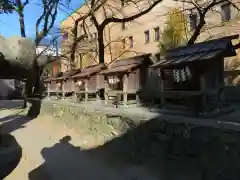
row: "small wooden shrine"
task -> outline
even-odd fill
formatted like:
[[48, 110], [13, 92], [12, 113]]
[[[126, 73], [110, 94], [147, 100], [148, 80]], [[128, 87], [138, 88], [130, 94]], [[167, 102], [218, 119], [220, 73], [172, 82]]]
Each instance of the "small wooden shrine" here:
[[54, 80], [57, 78], [63, 75], [63, 74], [64, 73], [60, 72], [55, 75], [56, 76], [46, 78], [44, 81], [44, 82], [46, 89], [48, 99], [51, 95], [54, 95], [52, 94], [57, 95], [60, 93], [60, 84], [56, 81]]
[[50, 97], [52, 93], [53, 94], [57, 94], [57, 95], [61, 94], [61, 98], [63, 98], [64, 99], [66, 94], [68, 93], [72, 93], [73, 91], [73, 82], [68, 78], [70, 77], [81, 71], [80, 69], [73, 69], [73, 70], [62, 73], [56, 77], [49, 78], [44, 81], [47, 83], [47, 96]]
[[74, 96], [73, 96], [75, 100], [80, 99], [84, 95], [85, 102], [86, 101], [88, 101], [90, 95], [92, 95], [96, 97], [98, 99], [100, 99], [100, 90], [104, 88], [104, 84], [103, 75], [101, 75], [98, 73], [107, 68], [106, 67], [104, 64], [99, 64], [97, 65], [89, 66], [84, 68], [82, 71], [78, 73], [73, 76], [69, 77], [73, 82], [74, 84]]
[[179, 110], [179, 109], [188, 111], [192, 109], [195, 114], [203, 113], [204, 114], [218, 110], [223, 106], [224, 92], [224, 58], [227, 57], [235, 56], [236, 53], [231, 41], [239, 36], [235, 35], [200, 43], [174, 49], [168, 52], [164, 59], [151, 66], [159, 71], [159, 75], [161, 82], [161, 105], [164, 109]]
[[124, 105], [127, 105], [129, 103], [128, 100], [134, 99], [135, 103], [138, 103], [140, 99], [140, 90], [144, 89], [146, 83], [148, 71], [148, 66], [151, 65], [150, 54], [144, 54], [142, 55], [136, 56], [129, 58], [125, 59], [117, 60], [111, 63], [106, 70], [102, 71], [100, 74], [104, 75], [105, 93], [104, 91], [105, 97], [105, 104], [107, 104], [111, 97], [113, 97], [117, 98], [117, 106], [119, 102], [123, 102]]

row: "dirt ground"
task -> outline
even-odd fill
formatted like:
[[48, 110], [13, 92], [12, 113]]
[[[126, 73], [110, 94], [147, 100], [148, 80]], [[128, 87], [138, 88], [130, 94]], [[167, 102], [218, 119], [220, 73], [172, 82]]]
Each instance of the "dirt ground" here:
[[[102, 159], [82, 151], [81, 148], [89, 148], [101, 144], [103, 140], [94, 138], [91, 136], [78, 133], [72, 129], [70, 129], [63, 124], [57, 122], [48, 116], [41, 116], [36, 119], [28, 120], [18, 114], [9, 120], [8, 118], [2, 120], [3, 126], [3, 131], [9, 132], [13, 134], [23, 149], [23, 155], [18, 167], [4, 180], [73, 180], [78, 179], [85, 180], [106, 180], [119, 179], [123, 180], [149, 179], [147, 180], [157, 179], [146, 169], [140, 166], [128, 164], [116, 166], [117, 162], [107, 162]], [[3, 117], [13, 113], [12, 111], [6, 110], [0, 112], [0, 116]]]
[[[220, 138], [228, 139], [228, 146], [221, 142], [215, 141], [211, 141], [203, 146], [198, 146], [198, 140], [193, 144], [186, 138], [177, 137], [170, 144], [159, 130], [159, 119], [154, 119], [128, 131], [124, 134], [111, 140], [112, 137], [120, 135], [118, 133], [107, 128], [96, 131], [96, 127], [91, 122], [89, 126], [84, 127], [89, 117], [85, 115], [78, 116], [70, 120], [68, 114], [68, 110], [54, 109], [49, 109], [49, 113], [43, 113], [35, 119], [26, 118], [20, 109], [16, 109], [16, 103], [10, 102], [0, 101], [0, 125], [2, 133], [11, 133], [15, 137], [22, 148], [23, 154], [20, 163], [16, 168], [5, 180], [89, 180], [108, 180], [112, 179], [121, 180], [153, 180], [157, 179], [176, 180], [199, 180], [205, 177], [205, 171], [207, 168], [208, 180], [219, 179], [219, 168], [223, 172], [220, 177], [229, 177], [229, 179], [239, 179], [240, 151], [238, 146], [240, 138], [239, 130], [240, 124], [239, 118], [240, 112], [238, 107], [237, 111], [227, 116], [211, 120], [209, 119], [195, 121], [204, 126], [214, 126], [218, 132], [219, 127], [223, 129], [234, 129], [238, 130]], [[201, 141], [205, 139], [213, 129], [203, 128], [198, 136], [197, 129], [195, 135], [200, 137]], [[57, 110], [61, 112], [62, 118], [54, 117], [53, 116]], [[170, 124], [170, 129], [166, 127], [166, 134], [174, 129], [175, 125]], [[96, 121], [98, 125], [102, 119]], [[233, 153], [229, 153], [230, 147]], [[179, 157], [170, 156], [175, 154]], [[105, 140], [110, 140], [107, 144]]]

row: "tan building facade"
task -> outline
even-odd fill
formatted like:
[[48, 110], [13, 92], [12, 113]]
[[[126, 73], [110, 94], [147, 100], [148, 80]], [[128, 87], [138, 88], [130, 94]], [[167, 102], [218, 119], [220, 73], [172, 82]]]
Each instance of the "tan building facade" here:
[[[191, 27], [196, 25], [199, 17], [194, 14], [197, 12], [188, 5], [170, 0], [165, 0], [155, 7], [148, 13], [133, 21], [124, 24], [120, 23], [112, 23], [105, 27], [104, 32], [105, 54], [105, 63], [109, 63], [117, 59], [136, 55], [146, 53], [152, 53], [154, 54], [159, 52], [159, 41], [161, 41], [161, 34], [166, 26], [167, 14], [174, 8], [182, 9], [188, 20], [186, 27], [186, 37], [191, 37]], [[232, 34], [240, 34], [240, 24], [239, 13], [236, 8], [229, 4], [220, 4], [207, 14], [206, 19], [206, 23], [200, 36], [197, 41], [200, 41]], [[97, 31], [90, 18], [87, 18], [84, 23], [87, 25], [87, 32], [88, 38], [78, 44], [75, 57], [76, 67], [82, 67], [93, 64], [98, 63], [97, 48], [98, 50], [97, 41]], [[73, 40], [71, 30], [73, 29], [76, 19], [87, 14], [89, 11], [89, 6], [85, 4], [78, 9], [70, 16], [61, 22], [61, 28], [65, 38], [62, 44], [62, 51], [67, 54], [72, 48], [71, 44]], [[139, 11], [140, 10], [131, 5], [115, 4], [114, 8], [121, 14], [116, 16], [121, 17], [122, 15], [129, 16]], [[100, 9], [95, 15], [98, 21], [102, 22], [110, 12], [104, 12], [104, 9]], [[148, 6], [147, 0], [142, 0], [141, 4], [138, 6], [143, 8]], [[83, 34], [82, 21], [79, 25], [79, 30], [78, 35]], [[239, 7], [240, 7], [238, 2], [234, 3]]]

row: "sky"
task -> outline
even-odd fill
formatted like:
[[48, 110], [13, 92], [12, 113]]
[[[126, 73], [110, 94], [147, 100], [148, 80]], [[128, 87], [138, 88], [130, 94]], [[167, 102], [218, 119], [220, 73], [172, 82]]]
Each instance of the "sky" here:
[[[40, 0], [31, 0], [29, 4], [25, 7], [24, 12], [25, 18], [26, 36], [34, 38], [35, 36], [35, 25], [37, 18], [41, 15], [42, 9], [41, 5], [39, 4]], [[0, 35], [6, 37], [20, 35], [20, 30], [19, 26], [18, 17], [16, 13], [12, 13], [14, 14], [1, 14], [0, 17]], [[74, 9], [78, 8], [82, 4], [83, 0], [71, 0], [71, 5], [70, 3], [69, 8], [64, 8], [62, 7], [58, 9], [58, 13], [57, 18], [55, 21], [55, 27], [59, 27], [60, 23], [60, 21], [64, 19], [68, 16], [66, 12], [71, 13]]]

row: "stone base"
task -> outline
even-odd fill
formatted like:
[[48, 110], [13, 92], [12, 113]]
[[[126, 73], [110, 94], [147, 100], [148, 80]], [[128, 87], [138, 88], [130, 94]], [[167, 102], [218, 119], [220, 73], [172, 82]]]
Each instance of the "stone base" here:
[[1, 135], [0, 154], [0, 179], [4, 179], [6, 177], [16, 168], [19, 163], [22, 156], [22, 149], [14, 137], [10, 134], [5, 134], [7, 135]]

